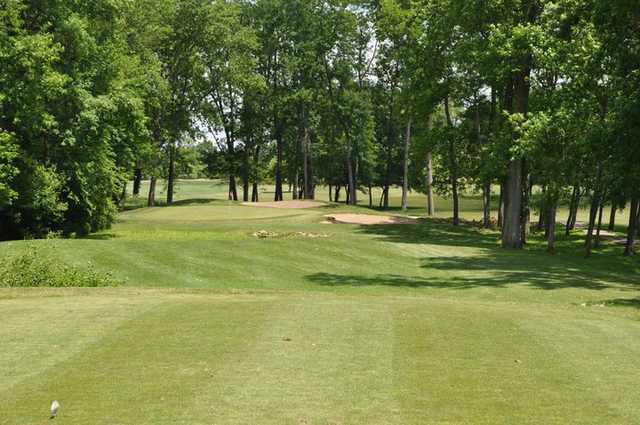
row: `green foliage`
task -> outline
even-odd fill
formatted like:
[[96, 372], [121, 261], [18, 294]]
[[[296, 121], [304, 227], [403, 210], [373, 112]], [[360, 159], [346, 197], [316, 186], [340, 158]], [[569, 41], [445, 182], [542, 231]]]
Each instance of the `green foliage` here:
[[10, 134], [0, 131], [0, 209], [8, 205], [17, 195], [11, 184], [13, 180], [19, 173], [19, 171], [14, 162], [18, 156], [18, 149], [13, 140]]
[[111, 287], [122, 284], [109, 273], [104, 273], [97, 270], [90, 263], [85, 267], [62, 264], [54, 259], [45, 256], [43, 252], [34, 246], [29, 246], [25, 252], [14, 254], [0, 264], [0, 287]]

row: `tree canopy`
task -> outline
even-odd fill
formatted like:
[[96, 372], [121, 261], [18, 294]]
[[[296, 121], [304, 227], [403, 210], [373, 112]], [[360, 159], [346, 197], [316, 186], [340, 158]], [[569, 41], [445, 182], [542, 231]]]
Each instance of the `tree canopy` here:
[[[388, 0], [372, 1], [320, 0], [102, 0], [46, 1], [0, 0], [0, 238], [40, 237], [52, 232], [81, 236], [110, 226], [126, 193], [127, 182], [133, 178], [136, 195], [142, 178], [150, 179], [149, 205], [154, 205], [156, 179], [167, 181], [167, 203], [173, 203], [174, 185], [186, 161], [202, 161], [209, 176], [227, 179], [231, 200], [258, 201], [260, 181], [275, 184], [274, 200], [283, 200], [283, 184], [290, 183], [295, 198], [314, 199], [316, 185], [329, 185], [337, 202], [343, 187], [347, 203], [356, 204], [360, 194], [370, 194], [374, 186], [383, 188], [379, 206], [387, 209], [390, 186], [403, 186], [403, 208], [410, 189], [429, 194], [429, 214], [433, 214], [432, 191], [451, 195], [454, 225], [459, 223], [458, 198], [463, 190], [483, 193], [484, 226], [500, 226], [504, 248], [521, 248], [527, 241], [532, 210], [537, 211], [553, 252], [558, 204], [567, 201], [571, 210], [565, 226], [570, 232], [581, 200], [588, 200], [590, 216], [585, 244], [587, 255], [598, 241], [603, 207], [630, 208], [626, 254], [632, 254], [638, 227], [640, 183], [640, 6], [625, 0]], [[500, 187], [500, 213], [496, 224], [491, 217], [491, 194]]]

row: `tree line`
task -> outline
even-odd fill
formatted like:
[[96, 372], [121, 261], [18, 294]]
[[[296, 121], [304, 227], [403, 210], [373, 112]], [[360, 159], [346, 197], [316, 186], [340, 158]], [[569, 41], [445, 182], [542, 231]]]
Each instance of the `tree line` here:
[[[610, 207], [610, 227], [621, 208], [629, 213], [625, 254], [633, 254], [640, 210], [640, 5], [624, 0], [160, 0], [43, 1], [2, 0], [0, 11], [0, 238], [42, 236], [52, 231], [82, 235], [110, 226], [126, 193], [127, 181], [134, 179], [134, 194], [139, 194], [142, 179], [149, 179], [148, 205], [155, 205], [157, 181], [166, 181], [167, 203], [172, 204], [176, 178], [191, 160], [203, 161], [210, 176], [225, 177], [230, 200], [259, 201], [259, 182], [275, 184], [274, 201], [283, 200], [283, 185], [290, 184], [294, 198], [314, 199], [316, 185], [328, 185], [331, 199], [356, 205], [360, 196], [369, 196], [369, 205], [389, 208], [389, 189], [401, 185], [404, 210], [410, 189], [427, 193], [427, 214], [434, 215], [433, 192], [451, 195], [454, 225], [460, 223], [459, 196], [466, 189], [483, 193], [483, 226], [501, 228], [503, 248], [518, 249], [528, 242], [532, 210], [539, 213], [538, 229], [545, 231], [550, 252], [555, 250], [558, 205], [567, 201], [570, 212], [564, 223], [567, 234], [575, 227], [578, 207], [587, 201], [590, 210], [585, 245], [587, 256], [598, 242], [605, 206]], [[373, 187], [383, 188], [381, 199], [372, 199]], [[497, 187], [500, 205], [490, 205]], [[497, 223], [492, 222], [491, 207], [499, 211]]]

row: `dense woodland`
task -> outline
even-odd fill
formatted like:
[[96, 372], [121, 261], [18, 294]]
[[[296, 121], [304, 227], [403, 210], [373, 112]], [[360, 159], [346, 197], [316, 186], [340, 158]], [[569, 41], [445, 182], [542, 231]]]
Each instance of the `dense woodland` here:
[[[175, 180], [199, 161], [210, 176], [228, 179], [230, 200], [259, 201], [258, 183], [275, 184], [275, 201], [283, 200], [283, 186], [290, 185], [295, 198], [313, 199], [315, 186], [328, 184], [333, 200], [355, 204], [366, 195], [372, 207], [389, 208], [389, 187], [402, 185], [404, 209], [409, 190], [427, 193], [426, 213], [433, 214], [433, 191], [452, 196], [454, 225], [459, 224], [458, 198], [462, 192], [476, 191], [484, 196], [484, 227], [500, 226], [504, 248], [521, 248], [527, 241], [532, 213], [537, 210], [552, 253], [557, 229], [573, 230], [579, 205], [588, 203], [590, 210], [585, 253], [590, 253], [603, 222], [603, 208], [611, 205], [611, 225], [618, 210], [629, 209], [627, 255], [632, 254], [638, 227], [640, 183], [640, 4], [630, 0], [226, 0], [0, 0], [0, 239], [39, 237], [51, 232], [81, 236], [110, 226], [126, 194], [126, 182], [134, 179], [134, 195], [144, 196], [154, 206], [158, 181], [167, 185], [167, 204], [173, 203]], [[500, 206], [497, 222], [491, 218], [492, 191], [499, 191]], [[555, 217], [559, 202], [570, 204], [570, 217]], [[150, 179], [150, 193], [140, 194], [141, 179]], [[372, 199], [372, 187], [383, 188], [381, 199]]]

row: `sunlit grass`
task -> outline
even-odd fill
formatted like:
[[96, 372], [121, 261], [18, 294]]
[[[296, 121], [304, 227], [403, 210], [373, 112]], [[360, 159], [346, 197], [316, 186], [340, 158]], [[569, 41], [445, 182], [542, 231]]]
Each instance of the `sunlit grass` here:
[[[16, 253], [33, 244], [50, 259], [81, 265], [89, 261], [98, 269], [111, 272], [126, 284], [119, 288], [35, 289], [1, 289], [0, 298], [0, 424], [46, 424], [51, 400], [58, 399], [63, 406], [56, 422], [67, 424], [304, 424], [577, 423], [584, 424], [640, 422], [640, 396], [635, 390], [640, 344], [640, 262], [621, 256], [621, 247], [605, 244], [586, 260], [579, 231], [566, 238], [559, 227], [558, 255], [546, 254], [542, 235], [534, 235], [525, 251], [509, 252], [499, 249], [499, 232], [427, 220], [421, 224], [364, 226], [323, 224], [325, 214], [348, 211], [371, 213], [368, 209], [335, 205], [302, 210], [256, 208], [222, 200], [226, 188], [209, 181], [181, 182], [177, 206], [123, 212], [114, 228], [83, 239], [1, 242], [0, 254]], [[480, 217], [476, 197], [463, 198], [464, 218]], [[421, 196], [412, 195], [413, 214], [420, 215]], [[256, 237], [260, 231], [283, 237]]]

